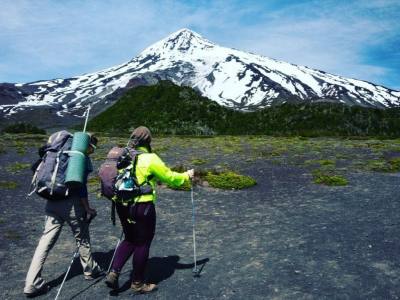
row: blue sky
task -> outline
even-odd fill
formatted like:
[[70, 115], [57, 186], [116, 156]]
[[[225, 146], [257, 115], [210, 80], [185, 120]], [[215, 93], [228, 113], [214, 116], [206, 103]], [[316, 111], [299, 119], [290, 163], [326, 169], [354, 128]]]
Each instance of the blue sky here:
[[400, 20], [400, 0], [318, 1], [295, 1], [275, 0], [253, 1], [248, 0], [236, 1], [179, 1], [168, 0], [150, 1], [138, 0], [134, 1], [100, 0], [93, 1], [73, 0], [0, 0], [0, 82], [27, 82], [44, 79], [65, 78], [95, 71], [128, 61], [151, 44], [182, 28], [192, 29], [208, 39], [220, 45], [246, 51], [344, 76], [370, 81], [400, 91]]

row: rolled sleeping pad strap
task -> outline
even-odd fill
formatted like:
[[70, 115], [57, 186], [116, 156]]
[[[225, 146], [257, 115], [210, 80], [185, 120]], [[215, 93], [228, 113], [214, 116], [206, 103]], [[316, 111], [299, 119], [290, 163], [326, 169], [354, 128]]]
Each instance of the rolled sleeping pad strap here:
[[76, 132], [73, 136], [71, 150], [69, 153], [70, 157], [66, 173], [65, 184], [69, 187], [73, 188], [82, 186], [85, 180], [86, 164], [86, 155], [90, 140], [90, 138], [88, 134], [84, 132]]

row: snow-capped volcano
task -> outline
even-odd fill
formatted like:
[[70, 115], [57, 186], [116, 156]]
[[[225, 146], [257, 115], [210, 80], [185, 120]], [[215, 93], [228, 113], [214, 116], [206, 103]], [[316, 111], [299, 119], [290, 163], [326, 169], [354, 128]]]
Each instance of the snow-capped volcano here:
[[245, 110], [253, 110], [285, 102], [296, 101], [312, 102], [317, 101], [334, 101], [348, 104], [382, 108], [400, 106], [400, 92], [364, 81], [347, 78], [312, 69], [217, 45], [205, 39], [198, 34], [188, 29], [181, 29], [147, 48], [129, 62], [97, 72], [66, 79], [57, 79], [21, 84], [0, 84], [0, 112], [6, 117], [34, 107], [46, 107], [59, 116], [81, 115], [85, 107], [90, 103], [99, 111], [108, 106], [120, 96], [124, 90], [140, 85], [152, 84], [160, 80], [170, 80], [179, 85], [186, 85], [195, 88], [203, 95], [225, 106]]

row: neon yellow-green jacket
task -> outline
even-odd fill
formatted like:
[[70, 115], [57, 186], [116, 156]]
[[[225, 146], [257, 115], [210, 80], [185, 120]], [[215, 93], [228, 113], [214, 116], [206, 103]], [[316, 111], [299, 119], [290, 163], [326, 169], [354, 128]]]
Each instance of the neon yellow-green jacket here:
[[143, 195], [139, 196], [134, 199], [135, 202], [143, 202], [156, 201], [156, 189], [157, 179], [163, 182], [173, 186], [178, 187], [184, 183], [184, 182], [189, 180], [189, 176], [186, 172], [182, 173], [178, 173], [173, 171], [167, 167], [157, 154], [153, 153], [149, 153], [145, 147], [140, 147], [136, 150], [143, 152], [147, 152], [138, 155], [137, 159], [136, 168], [136, 175], [139, 185], [143, 184], [150, 175], [154, 175], [152, 179], [148, 180], [153, 189], [153, 194]]

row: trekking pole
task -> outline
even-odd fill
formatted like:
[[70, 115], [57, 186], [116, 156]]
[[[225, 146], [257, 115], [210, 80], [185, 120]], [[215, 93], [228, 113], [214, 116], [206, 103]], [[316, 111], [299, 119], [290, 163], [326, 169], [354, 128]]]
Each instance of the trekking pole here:
[[194, 267], [192, 271], [192, 274], [193, 272], [195, 276], [198, 275], [199, 271], [197, 267], [196, 247], [196, 241], [195, 236], [196, 238], [195, 229], [195, 210], [193, 192], [193, 182], [191, 185], [191, 193], [192, 211], [192, 218], [193, 236], [193, 244], [194, 262]]
[[[57, 300], [60, 294], [67, 277], [69, 273], [73, 263], [75, 259], [78, 255], [80, 246], [80, 242], [79, 241], [75, 251], [69, 266], [66, 273], [64, 277], [61, 285], [59, 289], [55, 298], [55, 300]], [[92, 221], [95, 216], [96, 215], [90, 215], [90, 217], [88, 221], [87, 222], [87, 226], [85, 229], [85, 231], [81, 231], [86, 233], [89, 229], [90, 222]]]
[[86, 116], [83, 132], [87, 131], [86, 130], [87, 124], [90, 110], [91, 108], [90, 103], [86, 112]]
[[122, 229], [120, 237], [115, 248], [112, 258], [110, 262], [110, 264], [107, 271], [107, 275], [109, 273], [114, 259], [115, 257], [116, 252], [119, 245], [122, 239], [123, 234], [124, 234], [123, 230]]
[[61, 285], [59, 289], [58, 290], [57, 294], [55, 298], [55, 300], [57, 300], [64, 284], [71, 268], [73, 263], [75, 259], [78, 255], [79, 251], [79, 247], [78, 245], [75, 251], [69, 266], [66, 273], [64, 277]]

